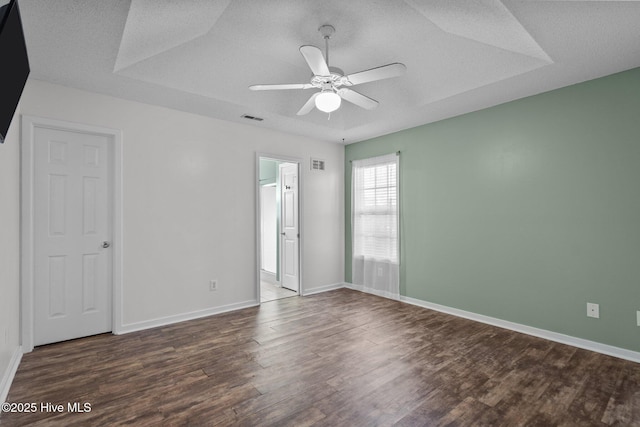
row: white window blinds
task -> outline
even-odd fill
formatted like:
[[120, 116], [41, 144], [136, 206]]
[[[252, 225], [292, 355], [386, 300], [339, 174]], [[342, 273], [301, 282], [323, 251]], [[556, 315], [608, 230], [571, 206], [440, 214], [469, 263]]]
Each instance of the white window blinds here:
[[389, 296], [398, 293], [398, 266], [399, 262], [398, 235], [398, 155], [393, 154], [352, 162], [352, 217], [353, 283]]

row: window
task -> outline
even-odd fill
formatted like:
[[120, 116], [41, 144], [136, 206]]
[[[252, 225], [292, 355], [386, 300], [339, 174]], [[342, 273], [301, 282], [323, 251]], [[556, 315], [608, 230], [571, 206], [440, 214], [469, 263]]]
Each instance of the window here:
[[354, 255], [394, 262], [398, 262], [397, 204], [397, 157], [394, 153], [392, 162], [387, 161], [370, 165], [354, 166], [354, 199], [353, 214]]

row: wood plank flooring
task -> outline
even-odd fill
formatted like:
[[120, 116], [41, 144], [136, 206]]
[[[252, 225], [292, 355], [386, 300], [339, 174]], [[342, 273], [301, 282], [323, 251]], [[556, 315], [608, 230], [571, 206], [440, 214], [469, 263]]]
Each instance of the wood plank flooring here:
[[[114, 425], [159, 426], [211, 426], [218, 425], [265, 426], [441, 426], [555, 426], [640, 426], [640, 364], [618, 359], [362, 293], [343, 289], [307, 297], [297, 297], [269, 302], [262, 306], [121, 336], [101, 335], [38, 348], [23, 357], [7, 401], [64, 404], [64, 413], [5, 413], [0, 416], [1, 426], [101, 426]], [[67, 402], [91, 403], [91, 412], [68, 413]]]

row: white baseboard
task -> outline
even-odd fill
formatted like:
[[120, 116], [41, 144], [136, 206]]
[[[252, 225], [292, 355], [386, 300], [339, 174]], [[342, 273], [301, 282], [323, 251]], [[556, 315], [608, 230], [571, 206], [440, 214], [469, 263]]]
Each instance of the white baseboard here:
[[[258, 302], [253, 300], [202, 310], [170, 316], [144, 321], [126, 324], [123, 324], [114, 334], [119, 335], [168, 325], [185, 321], [192, 320], [213, 315], [250, 307], [259, 306]], [[303, 295], [306, 296], [318, 293], [325, 292], [346, 287], [344, 282], [308, 289], [304, 291]]]
[[[630, 350], [601, 343], [571, 336], [547, 330], [513, 322], [454, 308], [401, 295], [400, 301], [410, 304], [479, 322], [514, 331], [560, 343], [635, 362], [640, 363], [640, 352]], [[354, 285], [350, 283], [345, 283], [345, 287], [356, 290], [366, 292], [361, 286]]]
[[401, 296], [400, 300], [407, 303], [460, 317], [514, 331], [560, 343], [596, 352], [615, 357], [640, 363], [640, 352], [638, 352], [580, 338], [575, 337], [551, 331], [491, 317], [450, 307], [405, 296]]
[[7, 397], [12, 383], [20, 363], [23, 354], [21, 346], [18, 346], [14, 351], [8, 366], [4, 373], [0, 382], [0, 403], [4, 403]]
[[228, 312], [251, 307], [258, 306], [259, 302], [255, 300], [251, 300], [208, 309], [195, 311], [181, 314], [154, 319], [146, 321], [132, 323], [123, 325], [116, 334], [124, 334], [172, 324]]
[[260, 273], [260, 280], [275, 285], [279, 285], [279, 284], [276, 278], [276, 274], [265, 270], [261, 270]]
[[335, 284], [325, 285], [323, 286], [311, 288], [303, 290], [302, 296], [307, 296], [324, 292], [326, 292], [338, 289], [344, 288], [346, 284], [344, 283], [337, 283]]
[[381, 291], [370, 288], [365, 287], [362, 285], [357, 285], [350, 283], [345, 283], [345, 287], [354, 290], [375, 295], [394, 300], [400, 300], [400, 296], [385, 291]]

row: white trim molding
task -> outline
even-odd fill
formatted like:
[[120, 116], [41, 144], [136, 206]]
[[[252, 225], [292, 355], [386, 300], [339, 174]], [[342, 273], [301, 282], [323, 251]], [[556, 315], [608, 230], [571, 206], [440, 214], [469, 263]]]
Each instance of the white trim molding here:
[[425, 308], [483, 323], [537, 337], [583, 349], [592, 351], [615, 357], [640, 363], [640, 352], [625, 349], [605, 344], [546, 330], [479, 314], [458, 309], [405, 296], [401, 296], [400, 301]]
[[[401, 295], [399, 300], [406, 303], [482, 323], [521, 333], [583, 349], [619, 358], [635, 362], [640, 363], [640, 352], [630, 350], [601, 343], [571, 336], [514, 322], [504, 320], [455, 308]], [[373, 294], [373, 292], [360, 289], [361, 287], [349, 283], [345, 283], [345, 287], [351, 289]], [[383, 295], [375, 294], [379, 296], [386, 297]]]
[[20, 363], [23, 354], [21, 346], [18, 346], [14, 351], [8, 366], [3, 375], [0, 381], [0, 403], [6, 402], [10, 388]]
[[389, 299], [395, 300], [399, 300], [398, 296], [392, 293], [384, 291], [377, 290], [360, 285], [356, 285], [351, 283], [346, 283], [344, 287], [354, 290], [375, 295]]
[[157, 327], [165, 326], [186, 321], [193, 320], [214, 315], [247, 308], [259, 306], [259, 302], [256, 299], [212, 308], [200, 310], [144, 321], [126, 324], [124, 324], [116, 334], [123, 334], [145, 330]]
[[27, 353], [32, 351], [34, 346], [34, 248], [34, 185], [33, 181], [35, 128], [43, 128], [88, 133], [108, 137], [111, 148], [112, 164], [111, 176], [112, 195], [112, 245], [112, 332], [118, 334], [122, 326], [122, 302], [123, 234], [122, 219], [123, 205], [122, 134], [120, 130], [27, 115], [22, 115], [21, 154], [21, 272], [21, 337], [22, 351]]
[[306, 289], [305, 289], [302, 295], [303, 296], [308, 296], [316, 294], [330, 291], [345, 288], [347, 284], [343, 283], [337, 283]]

